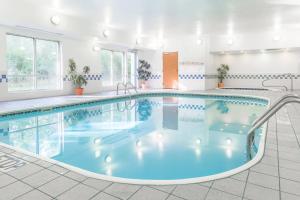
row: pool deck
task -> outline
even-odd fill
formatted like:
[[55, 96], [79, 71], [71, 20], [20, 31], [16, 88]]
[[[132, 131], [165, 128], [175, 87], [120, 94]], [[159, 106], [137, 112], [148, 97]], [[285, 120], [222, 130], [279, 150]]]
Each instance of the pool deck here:
[[[8, 200], [12, 199], [23, 200], [44, 200], [48, 199], [69, 200], [163, 200], [229, 200], [233, 199], [274, 200], [300, 200], [300, 105], [291, 104], [286, 106], [281, 110], [269, 121], [267, 133], [266, 149], [263, 159], [253, 167], [243, 172], [230, 177], [213, 181], [193, 184], [165, 186], [150, 186], [123, 184], [87, 177], [57, 165], [13, 150], [0, 145], [0, 163], [2, 158], [17, 158], [21, 161], [26, 162], [26, 164], [8, 172], [0, 172], [0, 200]], [[91, 95], [84, 97], [67, 96], [8, 102], [0, 102], [1, 112], [12, 112], [19, 109], [30, 109], [42, 106], [58, 105], [68, 103], [81, 102], [95, 98], [103, 98], [114, 95], [111, 93], [102, 93], [104, 94]], [[285, 93], [264, 91], [243, 91], [221, 90], [211, 90], [204, 93], [239, 94], [267, 97], [273, 100], [283, 95]]]

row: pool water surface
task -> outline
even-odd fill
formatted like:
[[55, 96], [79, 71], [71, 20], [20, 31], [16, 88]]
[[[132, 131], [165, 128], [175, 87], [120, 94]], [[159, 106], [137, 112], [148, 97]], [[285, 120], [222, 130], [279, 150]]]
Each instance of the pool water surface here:
[[[221, 173], [240, 167], [250, 160], [247, 148], [247, 134], [251, 124], [266, 108], [267, 102], [263, 100], [251, 98], [215, 97], [168, 95], [150, 95], [96, 103], [92, 105], [58, 109], [51, 111], [16, 115], [0, 118], [0, 142], [28, 151], [32, 153], [64, 163], [97, 174], [128, 179], [147, 180], [175, 180], [209, 176]], [[259, 132], [255, 141], [259, 141]]]

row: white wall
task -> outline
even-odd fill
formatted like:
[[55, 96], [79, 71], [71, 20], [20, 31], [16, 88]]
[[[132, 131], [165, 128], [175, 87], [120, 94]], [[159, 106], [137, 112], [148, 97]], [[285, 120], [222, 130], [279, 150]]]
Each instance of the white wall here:
[[[282, 74], [291, 73], [297, 77], [300, 73], [300, 50], [291, 50], [296, 47], [300, 47], [299, 33], [285, 33], [281, 35], [281, 39], [278, 41], [273, 41], [273, 33], [263, 32], [262, 33], [248, 34], [233, 36], [233, 45], [227, 44], [228, 36], [213, 36], [210, 38], [211, 42], [211, 52], [225, 52], [225, 55], [212, 55], [212, 61], [209, 67], [211, 69], [215, 69], [222, 64], [227, 64], [230, 66], [230, 70], [229, 74], [236, 75], [235, 78], [226, 79], [224, 84], [228, 87], [262, 87], [261, 83], [264, 78], [253, 78], [249, 79], [245, 78], [237, 78], [237, 75], [245, 75], [249, 74], [258, 76], [260, 75], [266, 77], [266, 75], [281, 75], [273, 80], [267, 82], [268, 85], [285, 85], [291, 88], [289, 79], [282, 79]], [[300, 75], [299, 78], [294, 80], [294, 85], [295, 89], [300, 89]], [[283, 49], [280, 51], [268, 52], [267, 49], [276, 49], [278, 48]], [[244, 51], [247, 53], [235, 53], [240, 51]], [[260, 50], [266, 50], [263, 54]]]
[[[151, 66], [151, 71], [152, 75], [150, 79], [147, 82], [147, 87], [157, 89], [162, 88], [163, 80], [162, 74], [163, 76], [162, 67], [162, 50], [141, 50], [139, 51], [138, 52], [138, 59], [147, 61]], [[153, 78], [156, 77], [158, 78]]]
[[[6, 34], [10, 33], [33, 37], [38, 37], [38, 38], [55, 40], [60, 41], [62, 48], [62, 75], [61, 80], [67, 74], [68, 68], [68, 60], [73, 57], [79, 68], [79, 72], [83, 66], [87, 65], [91, 67], [90, 75], [97, 75], [101, 74], [101, 67], [100, 52], [93, 51], [94, 41], [90, 40], [86, 40], [72, 39], [65, 37], [53, 34], [48, 34], [32, 31], [26, 31], [8, 27], [0, 27], [0, 75], [7, 75], [6, 57], [5, 59], [6, 51]], [[11, 100], [34, 98], [54, 96], [65, 95], [73, 94], [73, 87], [70, 81], [63, 81], [63, 87], [61, 90], [49, 91], [37, 91], [15, 92], [8, 92], [7, 83], [5, 82], [0, 83], [0, 101]], [[105, 90], [109, 90], [116, 87], [102, 87], [101, 80], [89, 80], [88, 84], [85, 88], [85, 93], [96, 93]], [[103, 44], [100, 47], [123, 51], [125, 52], [129, 49], [116, 45], [113, 46], [109, 44]]]
[[149, 50], [139, 51], [138, 57], [147, 61], [151, 64], [152, 68], [152, 75], [160, 75], [160, 79], [152, 79], [148, 81], [150, 88], [163, 88], [163, 73], [162, 75], [163, 67], [162, 58], [163, 52], [178, 52], [179, 60], [179, 84], [179, 89], [190, 90], [205, 90], [205, 79], [201, 77], [205, 74], [205, 67], [208, 60], [207, 56], [208, 54], [208, 38], [203, 36], [202, 40], [202, 44], [197, 44], [197, 38], [193, 35], [189, 35], [182, 37], [174, 37], [164, 40], [164, 44], [163, 48], [156, 50]]

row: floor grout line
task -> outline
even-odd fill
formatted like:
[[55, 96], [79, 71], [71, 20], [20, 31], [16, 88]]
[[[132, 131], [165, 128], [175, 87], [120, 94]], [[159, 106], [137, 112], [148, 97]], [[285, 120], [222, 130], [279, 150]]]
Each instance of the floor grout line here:
[[278, 164], [278, 168], [279, 184], [279, 196], [280, 200], [282, 199], [281, 190], [281, 183], [280, 168], [279, 153], [279, 149], [278, 134], [278, 120], [277, 115], [275, 112], [276, 126], [276, 133], [277, 149], [277, 153], [278, 161], [277, 159]]

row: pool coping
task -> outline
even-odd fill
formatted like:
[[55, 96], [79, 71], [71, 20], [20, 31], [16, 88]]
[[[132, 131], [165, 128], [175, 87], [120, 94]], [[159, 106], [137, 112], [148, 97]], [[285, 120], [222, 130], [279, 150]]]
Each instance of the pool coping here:
[[[121, 183], [140, 185], [171, 185], [188, 184], [205, 182], [229, 177], [236, 174], [244, 171], [252, 167], [258, 163], [264, 156], [266, 140], [267, 128], [267, 123], [262, 126], [262, 132], [261, 137], [259, 143], [258, 150], [254, 158], [242, 165], [238, 167], [225, 172], [207, 176], [192, 178], [183, 179], [165, 180], [132, 179], [117, 177], [106, 175], [100, 174], [76, 167], [71, 165], [29, 152], [20, 148], [11, 146], [7, 144], [0, 142], [0, 146], [4, 146], [5, 147], [42, 160], [58, 165], [70, 170], [86, 176], [92, 178]], [[263, 100], [267, 101], [266, 107], [269, 108], [271, 104], [270, 98], [259, 96], [240, 94], [221, 94], [209, 92], [209, 93], [202, 92], [184, 91], [156, 91], [154, 92], [142, 92], [137, 94], [129, 95], [109, 96], [105, 97], [93, 98], [93, 100], [88, 100], [76, 103], [62, 104], [60, 106], [69, 106], [85, 103], [89, 103], [99, 101], [118, 99], [134, 96], [138, 96], [156, 94], [170, 94], [195, 95], [212, 96], [231, 97], [254, 98], [259, 100]], [[19, 112], [29, 112], [33, 110], [43, 109], [52, 109], [48, 106], [42, 106], [29, 109], [19, 110]], [[1, 112], [0, 116], [7, 114], [16, 114], [16, 112], [6, 112], [8, 113]], [[59, 105], [53, 105], [55, 106], [59, 106]]]

